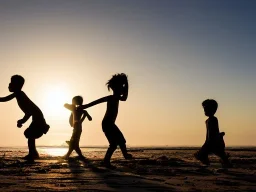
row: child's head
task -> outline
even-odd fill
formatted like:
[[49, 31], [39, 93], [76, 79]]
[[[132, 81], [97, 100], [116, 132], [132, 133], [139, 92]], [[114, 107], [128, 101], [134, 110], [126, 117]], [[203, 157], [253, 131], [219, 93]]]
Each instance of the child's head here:
[[124, 84], [128, 82], [128, 78], [126, 74], [122, 73], [121, 74], [117, 74], [113, 75], [111, 79], [109, 80], [108, 81], [106, 84], [108, 88], [108, 90], [112, 89], [114, 93], [115, 92], [121, 94], [122, 94], [122, 89], [123, 91]]
[[22, 76], [18, 75], [15, 75], [11, 77], [11, 81], [8, 88], [9, 88], [9, 91], [12, 92], [20, 91], [22, 88], [24, 84], [25, 80]]
[[208, 99], [204, 101], [203, 101], [202, 105], [204, 109], [205, 115], [208, 116], [213, 116], [216, 112], [218, 107], [218, 103], [214, 100], [212, 99]]
[[74, 98], [73, 96], [72, 103], [74, 105], [82, 105], [83, 103], [83, 98], [80, 96], [75, 96]]

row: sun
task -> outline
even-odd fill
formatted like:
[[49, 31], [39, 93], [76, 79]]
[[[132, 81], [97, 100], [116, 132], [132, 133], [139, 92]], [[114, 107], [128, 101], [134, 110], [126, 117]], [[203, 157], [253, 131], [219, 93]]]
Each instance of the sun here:
[[43, 94], [43, 96], [42, 96], [44, 99], [42, 108], [44, 109], [44, 112], [53, 117], [60, 117], [66, 114], [67, 112], [68, 111], [64, 108], [64, 104], [67, 103], [69, 103], [71, 100], [71, 95], [68, 90], [65, 86], [55, 85], [57, 86], [52, 86], [47, 88]]

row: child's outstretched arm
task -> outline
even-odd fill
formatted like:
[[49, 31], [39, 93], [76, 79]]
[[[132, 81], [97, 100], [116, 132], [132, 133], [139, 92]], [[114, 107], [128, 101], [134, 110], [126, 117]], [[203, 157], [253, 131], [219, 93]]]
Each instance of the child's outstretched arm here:
[[13, 94], [11, 94], [5, 97], [0, 97], [0, 102], [6, 102], [12, 100], [15, 96], [14, 92]]
[[128, 97], [128, 88], [129, 90], [128, 82], [126, 82], [124, 88], [123, 89], [123, 93], [120, 97], [121, 102], [122, 101], [126, 101]]
[[101, 98], [92, 102], [88, 104], [82, 105], [77, 108], [81, 109], [85, 109], [93, 106], [101, 103], [106, 102], [108, 101], [109, 97], [110, 97], [112, 96], [107, 96], [102, 98]]

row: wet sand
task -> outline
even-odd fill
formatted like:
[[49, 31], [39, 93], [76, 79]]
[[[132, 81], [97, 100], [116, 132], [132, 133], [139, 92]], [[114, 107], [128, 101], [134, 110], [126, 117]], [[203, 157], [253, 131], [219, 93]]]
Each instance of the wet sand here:
[[[14, 152], [11, 150], [0, 151], [0, 191], [13, 191], [17, 192], [26, 191], [60, 191], [64, 192], [77, 191], [150, 191], [243, 191], [256, 191], [256, 149], [236, 149], [234, 148], [226, 151], [230, 153], [232, 162], [235, 167], [227, 169], [222, 168], [218, 158], [214, 156], [210, 156], [211, 166], [204, 166], [194, 159], [193, 154], [196, 150], [192, 148], [188, 149], [133, 149], [131, 152], [135, 158], [132, 160], [124, 160], [121, 155], [120, 151], [115, 152], [111, 163], [117, 168], [113, 170], [102, 167], [100, 163], [103, 158], [105, 153], [105, 149], [94, 151], [87, 151], [87, 149], [82, 149], [87, 160], [81, 161], [73, 155], [68, 161], [64, 160], [59, 157], [46, 154], [42, 154], [40, 159], [35, 161], [35, 163], [30, 164], [21, 159], [25, 152], [23, 151]], [[18, 156], [13, 155], [14, 153]]]

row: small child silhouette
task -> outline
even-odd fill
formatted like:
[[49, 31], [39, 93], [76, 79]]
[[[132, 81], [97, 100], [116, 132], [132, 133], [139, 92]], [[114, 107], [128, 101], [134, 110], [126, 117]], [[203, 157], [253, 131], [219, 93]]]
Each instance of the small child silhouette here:
[[83, 109], [91, 107], [95, 105], [103, 102], [107, 102], [107, 109], [104, 117], [102, 123], [102, 128], [104, 133], [107, 138], [110, 145], [107, 151], [103, 162], [104, 166], [111, 168], [115, 168], [110, 164], [110, 160], [112, 155], [117, 148], [118, 144], [119, 145], [123, 155], [126, 159], [131, 159], [132, 155], [127, 152], [126, 143], [126, 141], [122, 133], [119, 129], [115, 124], [115, 121], [117, 117], [118, 113], [119, 100], [120, 101], [126, 101], [128, 96], [128, 83], [127, 76], [123, 73], [119, 74], [117, 74], [112, 77], [107, 83], [108, 90], [112, 89], [113, 91], [113, 95], [111, 95], [104, 97], [85, 105], [83, 105], [79, 108]]
[[25, 114], [25, 116], [21, 119], [17, 121], [17, 127], [21, 128], [24, 123], [32, 116], [32, 121], [29, 127], [25, 130], [24, 134], [28, 141], [29, 154], [28, 155], [24, 157], [24, 159], [33, 161], [34, 159], [39, 158], [39, 155], [36, 149], [35, 140], [36, 139], [40, 138], [42, 135], [47, 133], [50, 127], [46, 122], [44, 118], [43, 114], [39, 108], [29, 99], [25, 93], [21, 90], [24, 84], [25, 80], [22, 76], [18, 75], [15, 75], [11, 77], [11, 81], [8, 88], [10, 92], [14, 92], [10, 95], [5, 97], [0, 98], [0, 102], [6, 102], [11, 100], [15, 97], [20, 108]]
[[86, 117], [87, 117], [90, 122], [92, 119], [91, 117], [86, 110], [77, 109], [77, 107], [82, 105], [83, 101], [83, 98], [80, 96], [75, 96], [72, 100], [72, 105], [68, 104], [63, 105], [68, 109], [72, 111], [71, 116], [70, 114], [69, 122], [71, 126], [72, 128], [73, 126], [73, 133], [69, 142], [67, 140], [67, 142], [69, 145], [69, 149], [67, 153], [64, 157], [66, 159], [68, 159], [74, 149], [76, 151], [80, 158], [84, 158], [84, 157], [79, 147], [79, 143], [82, 131], [82, 123]]
[[216, 112], [218, 107], [218, 103], [214, 100], [210, 99], [206, 99], [208, 100], [203, 101], [202, 105], [204, 109], [205, 115], [209, 117], [206, 121], [207, 134], [206, 135], [206, 140], [204, 144], [200, 150], [196, 153], [195, 154], [196, 159], [200, 160], [203, 164], [209, 165], [210, 163], [208, 157], [209, 153], [213, 153], [221, 158], [223, 166], [226, 167], [231, 167], [231, 164], [228, 159], [228, 155], [225, 152], [225, 145], [223, 137], [226, 134], [223, 132], [219, 132], [218, 120], [214, 115]]

